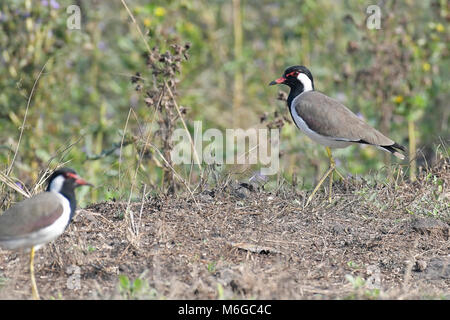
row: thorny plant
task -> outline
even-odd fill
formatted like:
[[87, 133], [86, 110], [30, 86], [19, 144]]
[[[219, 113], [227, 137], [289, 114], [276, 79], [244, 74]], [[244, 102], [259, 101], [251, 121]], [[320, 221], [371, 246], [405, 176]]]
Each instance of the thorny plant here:
[[[187, 111], [178, 105], [175, 99], [177, 93], [176, 86], [179, 81], [177, 77], [181, 71], [181, 62], [189, 57], [187, 52], [191, 45], [187, 43], [183, 47], [177, 44], [171, 45], [171, 50], [161, 53], [161, 49], [157, 45], [151, 49], [141, 29], [134, 16], [127, 6], [126, 1], [122, 0], [123, 5], [127, 11], [146, 47], [145, 57], [148, 70], [143, 75], [138, 71], [130, 79], [136, 91], [140, 92], [147, 107], [152, 110], [151, 120], [147, 124], [148, 132], [143, 132], [139, 124], [140, 136], [134, 138], [136, 148], [139, 154], [136, 168], [131, 183], [131, 188], [127, 204], [125, 217], [128, 225], [128, 238], [132, 244], [137, 244], [141, 214], [137, 223], [130, 205], [139, 170], [145, 157], [155, 162], [156, 166], [162, 168], [163, 174], [161, 180], [167, 183], [167, 192], [174, 193], [176, 186], [175, 181], [181, 182], [188, 191], [197, 207], [198, 205], [188, 182], [174, 169], [170, 154], [173, 147], [171, 140], [176, 121], [180, 119], [191, 141], [191, 146], [194, 150], [194, 155], [198, 159], [190, 134], [182, 116]], [[131, 114], [139, 121], [134, 110], [130, 108], [125, 127], [122, 143], [125, 139], [126, 131]], [[154, 133], [152, 129], [156, 118], [157, 129]], [[145, 198], [145, 184], [142, 196], [142, 202]], [[202, 169], [199, 163], [200, 174], [202, 174]], [[119, 180], [120, 178], [120, 166], [119, 168]], [[164, 185], [160, 188], [164, 191]]]
[[[131, 77], [131, 81], [135, 86], [135, 90], [141, 93], [146, 106], [154, 111], [156, 120], [157, 128], [151, 140], [152, 144], [156, 146], [160, 149], [165, 160], [162, 165], [168, 193], [173, 193], [175, 190], [175, 174], [170, 154], [173, 148], [173, 144], [171, 140], [177, 122], [182, 115], [186, 113], [186, 109], [177, 105], [175, 98], [177, 95], [177, 85], [179, 81], [177, 77], [181, 71], [181, 62], [188, 59], [188, 51], [191, 45], [187, 43], [183, 46], [175, 44], [171, 46], [171, 50], [161, 53], [158, 47], [153, 47], [150, 52], [146, 53], [146, 64], [151, 78], [143, 77], [139, 71]], [[154, 160], [154, 150], [150, 149], [146, 149], [144, 154]], [[147, 148], [147, 143], [145, 143], [141, 148]], [[158, 160], [157, 165], [161, 165]]]

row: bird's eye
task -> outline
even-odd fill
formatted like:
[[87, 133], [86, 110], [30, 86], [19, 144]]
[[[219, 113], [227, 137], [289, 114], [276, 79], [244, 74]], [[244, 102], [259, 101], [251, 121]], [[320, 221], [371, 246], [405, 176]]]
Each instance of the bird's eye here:
[[289, 73], [285, 76], [288, 77], [297, 77], [299, 73], [298, 71], [293, 71]]
[[76, 179], [78, 177], [74, 174], [69, 172], [67, 173], [65, 173], [65, 177], [68, 178]]

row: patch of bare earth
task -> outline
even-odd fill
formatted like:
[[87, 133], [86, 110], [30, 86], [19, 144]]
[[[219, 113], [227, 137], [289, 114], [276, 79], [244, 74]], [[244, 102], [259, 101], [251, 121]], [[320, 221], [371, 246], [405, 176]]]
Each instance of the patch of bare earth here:
[[[449, 237], [450, 215], [449, 201], [450, 167], [448, 159], [444, 159], [431, 171], [423, 174], [418, 181], [389, 185], [381, 184], [371, 185], [353, 180], [334, 183], [334, 203], [329, 204], [325, 193], [319, 194], [310, 206], [304, 208], [306, 192], [285, 189], [276, 192], [252, 191], [237, 183], [222, 189], [207, 190], [195, 196], [196, 204], [190, 195], [149, 198], [143, 203], [133, 203], [134, 218], [139, 227], [139, 234], [136, 238], [128, 229], [129, 221], [124, 217], [126, 202], [109, 202], [94, 204], [80, 211], [74, 221], [60, 238], [37, 252], [35, 267], [41, 298], [71, 299], [152, 298], [183, 299], [251, 298], [262, 299], [321, 299], [370, 298], [408, 299], [415, 298], [450, 298], [450, 246]], [[0, 299], [30, 299], [30, 287], [27, 253], [0, 251]], [[145, 286], [133, 292], [119, 289], [119, 275], [126, 275], [131, 282], [140, 276]], [[142, 216], [139, 222], [142, 204]]]

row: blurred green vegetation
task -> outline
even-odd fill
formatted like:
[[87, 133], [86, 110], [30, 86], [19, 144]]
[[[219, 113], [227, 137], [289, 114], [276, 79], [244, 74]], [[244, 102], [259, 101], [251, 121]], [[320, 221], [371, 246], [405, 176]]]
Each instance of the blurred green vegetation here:
[[[154, 149], [147, 147], [146, 137], [162, 150], [165, 141], [153, 139], [161, 133], [158, 110], [148, 101], [144, 91], [129, 79], [138, 72], [146, 87], [155, 87], [157, 77], [147, 65], [148, 48], [157, 48], [162, 54], [176, 44], [190, 43], [189, 59], [182, 62], [182, 71], [174, 80], [175, 98], [192, 135], [194, 120], [203, 120], [203, 129], [266, 127], [259, 119], [265, 112], [268, 118], [289, 117], [285, 102], [277, 100], [278, 90], [267, 86], [270, 81], [279, 77], [288, 65], [305, 64], [314, 74], [316, 89], [340, 100], [386, 134], [418, 155], [418, 166], [425, 161], [432, 162], [436, 147], [441, 140], [448, 143], [449, 135], [449, 6], [446, 0], [414, 1], [385, 1], [381, 9], [381, 30], [366, 28], [368, 1], [299, 0], [295, 1], [243, 0], [221, 0], [125, 1], [142, 31], [143, 39], [121, 1], [5, 0], [0, 3], [0, 169], [21, 181], [31, 186], [42, 170], [65, 161], [98, 187], [93, 190], [80, 189], [83, 203], [112, 198], [128, 199], [131, 187], [135, 189], [131, 199], [140, 199], [139, 191], [143, 184], [151, 187], [146, 190], [166, 190], [164, 164]], [[324, 149], [310, 140], [289, 121], [281, 130], [281, 172], [288, 181], [295, 172], [304, 187], [310, 187], [328, 164]], [[370, 147], [351, 147], [334, 152], [343, 173], [361, 174], [376, 170], [393, 161], [389, 155]], [[68, 30], [66, 8], [74, 3], [81, 8], [81, 30]], [[190, 183], [200, 180], [197, 167], [174, 167]], [[45, 68], [39, 79], [27, 113], [27, 102], [34, 83], [45, 63]], [[16, 158], [11, 166], [26, 112], [27, 116]], [[183, 128], [178, 117], [173, 125]], [[177, 117], [168, 110], [166, 117]]]

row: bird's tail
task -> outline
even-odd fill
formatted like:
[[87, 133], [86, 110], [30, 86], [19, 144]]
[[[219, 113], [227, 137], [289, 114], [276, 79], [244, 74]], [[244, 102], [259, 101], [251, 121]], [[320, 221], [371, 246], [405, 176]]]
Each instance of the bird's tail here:
[[398, 158], [402, 160], [406, 159], [405, 158], [405, 155], [399, 152], [399, 150], [403, 152], [406, 152], [406, 148], [404, 146], [397, 144], [399, 143], [394, 143], [394, 144], [387, 146], [380, 146], [380, 148], [391, 153]]

